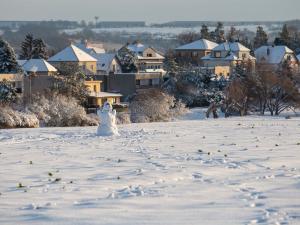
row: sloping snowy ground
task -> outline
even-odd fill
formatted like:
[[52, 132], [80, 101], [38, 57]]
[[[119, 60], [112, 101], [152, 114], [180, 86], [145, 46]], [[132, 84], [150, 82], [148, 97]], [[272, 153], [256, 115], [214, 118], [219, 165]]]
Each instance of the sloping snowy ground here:
[[288, 120], [281, 118], [246, 117], [214, 120], [182, 121], [166, 123], [138, 124], [125, 125], [120, 128], [121, 136], [112, 138], [95, 137], [96, 128], [55, 128], [0, 130], [0, 224], [86, 224], [129, 225], [154, 224], [169, 225], [230, 224], [300, 224], [300, 120], [295, 118]]

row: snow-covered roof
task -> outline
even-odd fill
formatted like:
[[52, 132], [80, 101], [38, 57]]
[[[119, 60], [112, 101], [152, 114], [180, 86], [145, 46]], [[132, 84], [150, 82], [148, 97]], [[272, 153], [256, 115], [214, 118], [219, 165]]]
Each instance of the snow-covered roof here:
[[97, 65], [97, 69], [99, 70], [108, 71], [112, 62], [115, 57], [115, 54], [113, 53], [107, 53], [103, 54], [97, 54], [93, 56], [98, 60]]
[[140, 43], [135, 43], [137, 44], [129, 44], [127, 47], [129, 50], [137, 54], [144, 52], [144, 51], [147, 47], [144, 45]]
[[74, 45], [79, 48], [89, 54], [95, 53], [97, 54], [101, 54], [105, 53], [105, 49], [104, 49], [102, 44], [98, 44], [84, 43], [78, 43]]
[[57, 72], [57, 69], [50, 64], [46, 61], [43, 59], [30, 59], [22, 66], [23, 70], [27, 72]]
[[191, 43], [181, 46], [175, 49], [178, 50], [211, 50], [218, 46], [218, 44], [214, 42], [205, 39], [202, 39], [195, 41]]
[[101, 92], [90, 92], [89, 95], [91, 97], [98, 97], [102, 98], [109, 97], [122, 97], [122, 94], [117, 93]]
[[231, 51], [235, 52], [242, 51], [246, 51], [250, 52], [250, 49], [249, 49], [240, 43], [238, 42], [225, 42], [221, 44], [220, 44], [212, 50], [215, 51]]
[[260, 48], [256, 49], [254, 53], [256, 57], [258, 62], [263, 61], [264, 61], [271, 64], [277, 64], [281, 63], [283, 59], [286, 54], [294, 54], [294, 52], [286, 46], [261, 46]]
[[17, 60], [18, 65], [22, 67], [27, 61], [28, 60]]
[[94, 62], [98, 60], [96, 59], [84, 51], [74, 45], [71, 45], [64, 49], [60, 52], [48, 59], [49, 62]]

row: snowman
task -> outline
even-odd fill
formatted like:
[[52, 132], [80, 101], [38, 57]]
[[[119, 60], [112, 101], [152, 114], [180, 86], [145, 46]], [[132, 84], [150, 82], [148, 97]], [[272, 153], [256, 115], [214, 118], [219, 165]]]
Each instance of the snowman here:
[[97, 135], [100, 136], [112, 136], [116, 135], [117, 136], [119, 135], [118, 130], [116, 123], [116, 110], [113, 110], [111, 105], [109, 102], [105, 102], [103, 107], [101, 111], [97, 111], [97, 115], [99, 116], [100, 120], [100, 124], [97, 130]]

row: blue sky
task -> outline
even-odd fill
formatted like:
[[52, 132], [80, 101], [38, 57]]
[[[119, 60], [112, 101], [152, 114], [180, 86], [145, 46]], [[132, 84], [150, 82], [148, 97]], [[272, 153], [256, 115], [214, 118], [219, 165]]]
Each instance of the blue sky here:
[[220, 20], [224, 21], [245, 20], [279, 20], [300, 19], [300, 0], [0, 0], [0, 20], [41, 20], [58, 19], [79, 20], [84, 19], [88, 21], [93, 20], [94, 16], [99, 16], [100, 20], [138, 20], [150, 22], [155, 22], [181, 20]]

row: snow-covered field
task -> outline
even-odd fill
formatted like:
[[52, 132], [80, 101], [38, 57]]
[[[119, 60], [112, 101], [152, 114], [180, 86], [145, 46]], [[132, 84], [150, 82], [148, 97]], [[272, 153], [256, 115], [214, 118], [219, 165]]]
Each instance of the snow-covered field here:
[[300, 119], [291, 119], [263, 117], [247, 117], [213, 120], [187, 120], [167, 123], [133, 124], [120, 127], [121, 137], [107, 138], [95, 136], [96, 127], [80, 128], [55, 128], [0, 130], [0, 224], [86, 224], [125, 225], [158, 224], [164, 225], [251, 224], [300, 224]]

